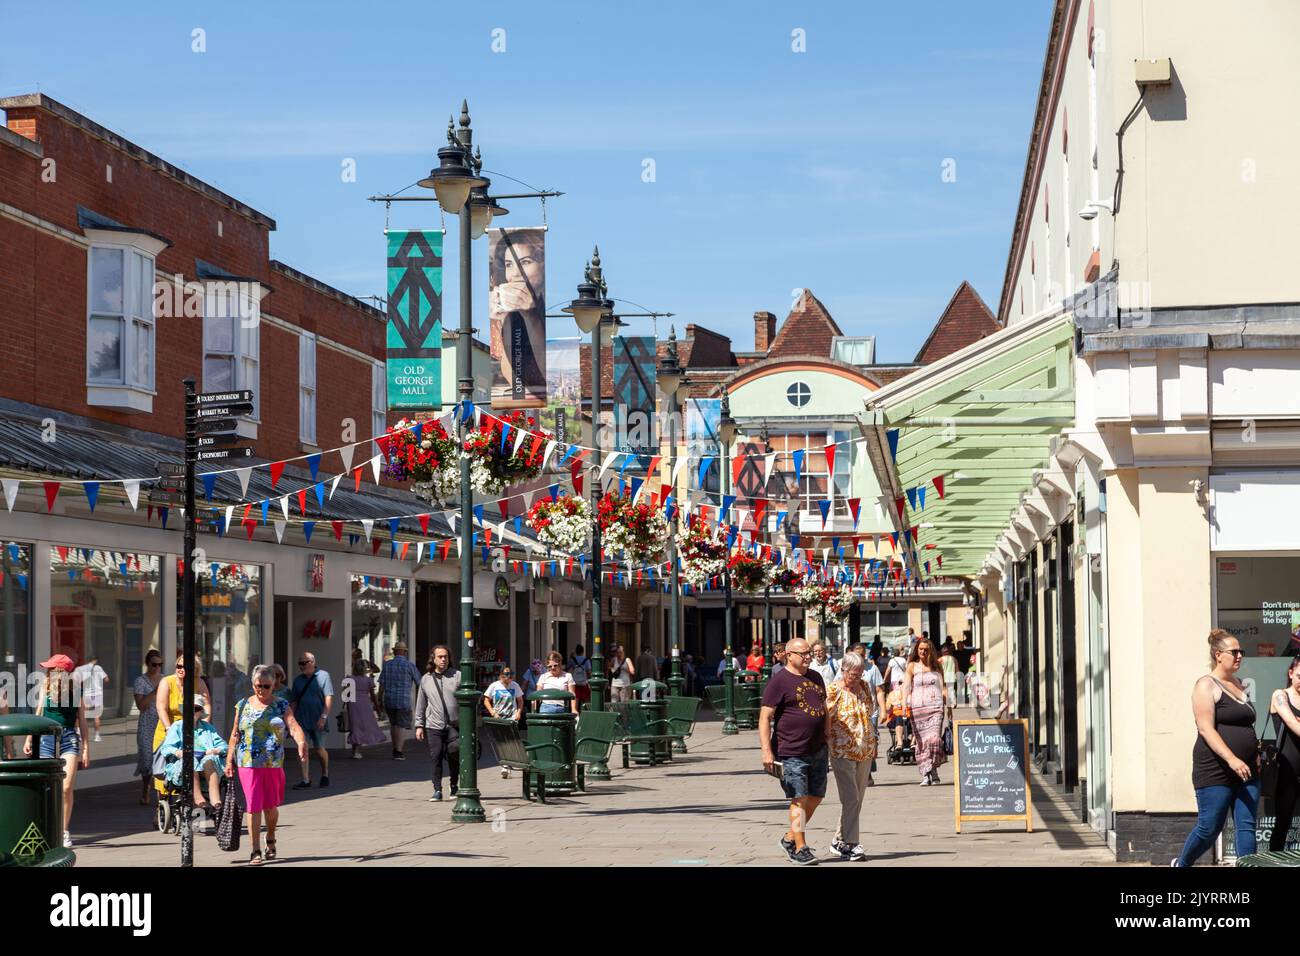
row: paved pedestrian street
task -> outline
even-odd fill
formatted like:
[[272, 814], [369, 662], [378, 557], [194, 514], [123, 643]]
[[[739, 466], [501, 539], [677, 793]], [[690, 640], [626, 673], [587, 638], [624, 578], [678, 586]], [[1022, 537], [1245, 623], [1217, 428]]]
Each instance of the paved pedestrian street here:
[[[411, 866], [482, 865], [662, 866], [743, 865], [788, 865], [778, 845], [786, 803], [777, 782], [761, 772], [756, 731], [726, 737], [711, 714], [701, 720], [685, 754], [665, 766], [621, 768], [619, 760], [612, 761], [613, 780], [589, 782], [587, 792], [541, 804], [523, 801], [518, 773], [506, 781], [495, 766], [481, 767], [479, 777], [488, 824], [466, 825], [451, 823], [452, 801], [429, 803], [428, 759], [421, 744], [408, 742], [406, 762], [391, 761], [387, 747], [372, 748], [359, 762], [341, 752], [331, 755], [331, 788], [289, 792], [278, 834], [279, 866], [363, 864]], [[1012, 824], [965, 824], [961, 835], [954, 833], [951, 766], [941, 769], [942, 786], [921, 788], [915, 767], [892, 767], [882, 761], [865, 803], [862, 841], [870, 853], [868, 864], [983, 867], [1004, 865], [1075, 866], [1115, 865], [1099, 837], [1067, 815], [1067, 809], [1042, 786], [1034, 786], [1034, 833], [1025, 833]], [[137, 784], [79, 792], [72, 829], [79, 866], [171, 867], [179, 863], [179, 838], [153, 829], [151, 811], [139, 806]], [[840, 808], [832, 779], [826, 802], [811, 821], [809, 842], [825, 859]], [[209, 867], [245, 865], [250, 849], [246, 832], [239, 853], [220, 852], [212, 836], [196, 836], [195, 865]], [[297, 782], [297, 765], [287, 766], [289, 783]]]

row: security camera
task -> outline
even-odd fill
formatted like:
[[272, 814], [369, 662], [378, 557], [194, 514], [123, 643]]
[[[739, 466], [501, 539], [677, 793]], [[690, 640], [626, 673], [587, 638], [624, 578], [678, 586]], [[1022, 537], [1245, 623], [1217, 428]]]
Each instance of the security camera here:
[[1078, 213], [1079, 217], [1086, 221], [1090, 221], [1096, 218], [1101, 210], [1113, 211], [1113, 202], [1110, 200], [1090, 200]]

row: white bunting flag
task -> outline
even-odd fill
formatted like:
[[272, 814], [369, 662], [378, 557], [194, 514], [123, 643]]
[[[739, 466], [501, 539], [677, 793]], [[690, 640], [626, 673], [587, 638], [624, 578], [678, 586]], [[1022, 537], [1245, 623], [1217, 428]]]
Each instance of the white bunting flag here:
[[248, 488], [251, 475], [251, 467], [236, 468], [236, 472], [241, 488], [241, 499], [247, 496]]
[[481, 427], [481, 422], [483, 414], [481, 408], [475, 404], [473, 413], [475, 428]]
[[138, 509], [138, 499], [140, 484], [139, 480], [129, 480], [123, 482], [123, 487], [133, 510]]
[[287, 494], [279, 499], [280, 508], [281, 508], [284, 519], [287, 521], [289, 517], [289, 500]]
[[447, 516], [453, 534], [457, 533], [457, 529], [460, 521], [460, 516], [458, 512], [449, 512]]
[[7, 507], [8, 511], [12, 511], [19, 488], [20, 480], [7, 478], [0, 480], [0, 484], [2, 484]]
[[423, 555], [425, 546], [425, 542], [421, 541], [417, 541], [416, 564], [423, 562]]
[[746, 520], [749, 514], [749, 510], [738, 508], [736, 508], [737, 518], [737, 528], [743, 528]]
[[343, 467], [342, 471], [346, 473], [351, 471], [353, 458], [356, 445], [346, 445], [339, 449], [339, 453]]
[[372, 534], [374, 523], [374, 519], [362, 519], [361, 522], [366, 539], [369, 543]]
[[773, 451], [764, 456], [764, 488], [768, 484], [777, 454]]
[[617, 452], [612, 452], [606, 457], [599, 470], [598, 477], [599, 479], [603, 479], [606, 472], [616, 458], [620, 457], [621, 453]]
[[334, 476], [331, 482], [328, 494], [328, 499], [332, 500], [332, 497], [336, 490], [343, 476], [340, 474]]
[[230, 533], [231, 522], [233, 511], [233, 506], [228, 506], [225, 508], [224, 519], [224, 525], [225, 533]]
[[381, 466], [381, 455], [374, 455], [370, 462], [375, 484], [379, 485]]
[[874, 553], [876, 557], [879, 557], [880, 553], [881, 534], [872, 534], [873, 541]]
[[512, 451], [512, 457], [517, 456], [519, 449], [525, 438], [530, 436], [531, 433], [529, 433], [521, 429], [516, 429], [516, 437]]
[[282, 543], [285, 530], [287, 526], [287, 521], [275, 520], [277, 521], [273, 521], [273, 525], [276, 537], [277, 543]]
[[455, 540], [457, 555], [458, 559], [460, 559], [462, 555], [462, 539], [458, 536]]
[[687, 459], [683, 458], [678, 460], [673, 470], [671, 478], [671, 483], [674, 493], [678, 485], [679, 477], [681, 472], [687, 464]]
[[538, 490], [535, 489], [525, 492], [524, 496], [525, 500], [525, 510], [531, 512]]
[[546, 444], [543, 458], [542, 469], [545, 470], [548, 462], [556, 447], [557, 443], [555, 440], [548, 440], [547, 444]]

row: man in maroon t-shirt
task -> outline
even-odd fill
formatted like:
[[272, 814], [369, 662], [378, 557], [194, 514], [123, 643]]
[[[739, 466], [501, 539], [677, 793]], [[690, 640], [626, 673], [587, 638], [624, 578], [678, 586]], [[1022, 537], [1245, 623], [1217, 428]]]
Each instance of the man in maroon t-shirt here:
[[792, 862], [804, 865], [817, 863], [815, 852], [805, 844], [804, 827], [826, 794], [828, 769], [827, 741], [825, 736], [826, 690], [821, 675], [809, 669], [811, 654], [807, 641], [797, 639], [786, 643], [785, 666], [774, 670], [762, 696], [759, 724], [759, 733], [764, 769], [771, 774], [778, 759], [782, 765], [781, 780], [783, 789], [790, 801], [789, 813], [790, 827], [781, 841], [782, 848]]

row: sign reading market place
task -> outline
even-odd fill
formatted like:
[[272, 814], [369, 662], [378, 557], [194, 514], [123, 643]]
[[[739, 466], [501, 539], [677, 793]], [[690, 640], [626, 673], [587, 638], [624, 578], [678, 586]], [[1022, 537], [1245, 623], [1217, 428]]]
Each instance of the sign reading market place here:
[[440, 231], [388, 231], [387, 236], [387, 404], [389, 409], [414, 410], [440, 410], [442, 405], [441, 389], [442, 301], [442, 249], [444, 234]]
[[1023, 821], [1027, 832], [1032, 832], [1032, 798], [1027, 778], [1028, 754], [1028, 724], [1024, 719], [1006, 720], [987, 719], [983, 720], [959, 720], [954, 723], [953, 738], [955, 785], [956, 832], [960, 833], [963, 822], [986, 821]]

